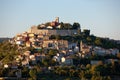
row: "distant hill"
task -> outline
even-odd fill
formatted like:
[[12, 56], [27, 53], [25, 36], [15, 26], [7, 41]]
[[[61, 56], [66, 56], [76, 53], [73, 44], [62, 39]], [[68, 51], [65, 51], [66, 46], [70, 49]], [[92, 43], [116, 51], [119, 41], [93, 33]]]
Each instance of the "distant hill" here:
[[0, 43], [7, 40], [12, 39], [10, 38], [2, 38], [2, 36], [0, 39]]

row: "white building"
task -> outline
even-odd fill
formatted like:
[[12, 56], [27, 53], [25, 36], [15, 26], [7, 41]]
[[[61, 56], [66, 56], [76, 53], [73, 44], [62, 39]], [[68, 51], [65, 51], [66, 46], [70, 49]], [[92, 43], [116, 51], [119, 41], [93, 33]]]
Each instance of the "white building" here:
[[92, 50], [94, 50], [93, 53], [99, 55], [104, 56], [106, 54], [106, 50], [100, 47], [96, 47]]
[[72, 58], [68, 56], [69, 57], [62, 57], [61, 60], [62, 65], [73, 65], [73, 59]]
[[110, 53], [113, 55], [117, 55], [119, 52], [119, 50], [117, 49], [109, 49]]

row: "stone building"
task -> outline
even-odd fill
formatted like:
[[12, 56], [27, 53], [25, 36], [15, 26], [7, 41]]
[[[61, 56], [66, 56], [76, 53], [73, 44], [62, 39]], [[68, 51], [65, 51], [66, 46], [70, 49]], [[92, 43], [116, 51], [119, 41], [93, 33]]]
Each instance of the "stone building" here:
[[40, 34], [45, 35], [57, 35], [66, 36], [70, 36], [76, 33], [77, 33], [78, 30], [54, 30], [42, 29], [38, 29], [37, 26], [32, 26], [28, 31], [28, 33]]
[[69, 48], [68, 47], [68, 41], [66, 40], [44, 40], [43, 42], [43, 46], [44, 48], [53, 49], [57, 49], [61, 50]]

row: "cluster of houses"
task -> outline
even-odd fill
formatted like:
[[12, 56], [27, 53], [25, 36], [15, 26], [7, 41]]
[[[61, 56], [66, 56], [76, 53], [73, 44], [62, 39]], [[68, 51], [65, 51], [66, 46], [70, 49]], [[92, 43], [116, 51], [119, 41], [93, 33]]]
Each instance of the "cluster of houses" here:
[[[31, 69], [33, 67], [30, 65], [35, 65], [39, 62], [43, 62], [41, 61], [46, 58], [46, 55], [47, 51], [43, 51], [42, 53], [38, 52], [32, 52], [28, 50], [22, 52], [22, 48], [33, 47], [35, 49], [40, 50], [42, 49], [47, 50], [54, 49], [58, 50], [58, 52], [57, 54], [53, 56], [52, 60], [59, 63], [60, 66], [68, 65], [74, 65], [74, 55], [78, 56], [80, 58], [87, 58], [91, 56], [92, 56], [92, 54], [103, 56], [108, 55], [112, 55], [116, 56], [119, 52], [119, 50], [117, 49], [106, 49], [96, 46], [92, 47], [94, 46], [87, 45], [81, 41], [79, 44], [74, 42], [68, 42], [67, 40], [63, 40], [51, 39], [50, 38], [51, 35], [70, 36], [77, 33], [79, 31], [75, 30], [51, 30], [54, 26], [56, 26], [61, 27], [57, 24], [59, 23], [59, 18], [57, 17], [55, 21], [51, 22], [51, 24], [53, 27], [49, 26], [46, 28], [52, 28], [50, 29], [42, 29], [42, 30], [37, 28], [37, 26], [30, 27], [32, 28], [26, 32], [24, 32], [20, 34], [18, 34], [11, 40], [9, 41], [13, 44], [17, 44], [19, 48], [17, 49], [21, 51], [20, 54], [16, 55], [14, 59], [16, 60], [12, 62], [14, 63], [6, 64], [4, 64], [4, 68], [12, 67], [10, 68], [14, 69], [18, 69], [18, 71], [16, 72], [16, 76], [19, 77], [21, 77], [21, 70], [17, 68], [20, 65], [28, 67]], [[100, 60], [91, 60], [90, 63], [92, 65], [97, 64], [102, 61]], [[119, 61], [116, 59], [110, 59], [106, 60], [107, 63], [111, 63], [113, 61]], [[41, 25], [41, 27], [45, 27], [45, 25]], [[51, 69], [51, 67], [48, 67], [48, 69]]]
[[[24, 33], [16, 35], [14, 38], [14, 42], [19, 46], [23, 45], [27, 47], [34, 47], [36, 49], [43, 49], [41, 48], [48, 49], [56, 49], [60, 52], [58, 54], [53, 57], [53, 61], [54, 60], [58, 62], [62, 65], [73, 65], [73, 58], [69, 56], [76, 54], [77, 53], [81, 58], [82, 56], [82, 58], [91, 56], [92, 54], [93, 53], [97, 55], [104, 56], [109, 54], [112, 55], [116, 55], [120, 52], [119, 51], [118, 49], [106, 49], [99, 47], [95, 46], [97, 47], [90, 46], [85, 44], [81, 41], [79, 45], [81, 46], [78, 46], [78, 43], [69, 42], [66, 40], [60, 40], [52, 39], [54, 40], [49, 39], [49, 35], [45, 35], [32, 33], [24, 32]], [[42, 58], [45, 58], [45, 54], [35, 53], [34, 54], [29, 51], [24, 51], [22, 55], [18, 55], [16, 58], [16, 60], [17, 62], [22, 61], [22, 65], [29, 66], [29, 62], [32, 62], [32, 64], [36, 64], [37, 61], [42, 60]]]
[[[51, 36], [47, 35], [36, 34], [32, 33], [25, 32], [21, 34], [17, 34], [14, 38], [13, 43], [17, 44], [20, 48], [21, 46], [30, 47], [34, 47], [36, 49], [43, 49], [41, 48], [48, 49], [56, 49], [61, 53], [58, 53], [55, 57], [54, 55], [53, 60], [58, 61], [59, 63], [63, 62], [64, 64], [64, 62], [68, 64], [71, 64], [72, 62], [73, 61], [69, 62], [69, 60], [71, 60], [71, 58], [69, 56], [69, 55], [73, 55], [74, 53], [78, 53], [79, 51], [79, 46], [78, 48], [77, 43], [73, 43], [69, 42], [66, 40], [58, 40], [54, 39], [54, 40], [49, 39], [49, 37]], [[30, 51], [26, 51], [16, 57], [16, 60], [17, 62], [22, 61], [22, 65], [28, 66], [30, 61], [31, 62], [33, 63], [31, 64], [36, 64], [37, 61], [40, 60], [45, 57], [45, 54], [37, 53], [32, 53], [32, 55]], [[68, 62], [66, 59], [69, 59]], [[66, 56], [67, 54], [68, 56]]]
[[[103, 56], [108, 54], [112, 55], [116, 55], [120, 52], [119, 51], [118, 49], [106, 49], [99, 47], [96, 46], [96, 47], [91, 46], [84, 44], [81, 40], [80, 44], [72, 42], [68, 42], [67, 40], [58, 40], [54, 39], [54, 40], [52, 39], [51, 41], [50, 36], [53, 35], [59, 35], [63, 36], [67, 35], [72, 36], [72, 34], [77, 33], [77, 30], [48, 30], [50, 29], [46, 30], [41, 30], [36, 28], [38, 27], [35, 26], [33, 27], [32, 27], [29, 31], [21, 33], [22, 34], [17, 34], [13, 39], [11, 42], [17, 44], [18, 46], [33, 47], [36, 49], [56, 49], [60, 52], [58, 54], [53, 57], [53, 61], [54, 60], [58, 62], [62, 65], [73, 65], [73, 58], [70, 56], [73, 55], [78, 54], [78, 56], [83, 58], [91, 56], [93, 53], [97, 55], [99, 55]], [[44, 53], [40, 54], [42, 53], [32, 53], [29, 51], [24, 51], [26, 52], [21, 52], [23, 53], [15, 57], [16, 61], [17, 62], [21, 61], [21, 64], [24, 66], [29, 66], [30, 61], [32, 64], [36, 64], [37, 61], [41, 61], [44, 57], [45, 59], [45, 55]], [[50, 24], [55, 25], [57, 24], [55, 23], [59, 23], [59, 18], [56, 18], [56, 20]]]

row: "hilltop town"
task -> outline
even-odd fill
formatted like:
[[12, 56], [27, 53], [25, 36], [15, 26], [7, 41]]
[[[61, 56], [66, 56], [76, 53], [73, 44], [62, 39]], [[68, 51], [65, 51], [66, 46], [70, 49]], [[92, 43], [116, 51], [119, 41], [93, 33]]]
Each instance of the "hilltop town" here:
[[[17, 79], [21, 79], [26, 80], [30, 77], [30, 80], [47, 80], [52, 76], [51, 80], [57, 80], [56, 77], [59, 80], [77, 80], [81, 79], [86, 80], [86, 79], [91, 80], [95, 80], [101, 78], [101, 80], [109, 80], [114, 79], [113, 75], [117, 75], [116, 76], [120, 74], [120, 69], [117, 67], [120, 67], [120, 51], [119, 53], [120, 48], [119, 47], [120, 43], [116, 41], [112, 40], [110, 40], [107, 38], [101, 38], [90, 34], [90, 30], [86, 29], [82, 31], [81, 28], [80, 24], [77, 22], [72, 23], [74, 24], [59, 22], [59, 17], [56, 17], [55, 21], [44, 23], [45, 24], [40, 24], [36, 26], [32, 26], [29, 30], [19, 34], [15, 34], [14, 38], [10, 39], [9, 42], [4, 42], [0, 44], [0, 45], [4, 45], [0, 50], [0, 64], [1, 68], [0, 77], [12, 77], [14, 78], [10, 80], [12, 80], [17, 77]], [[2, 51], [5, 53], [3, 55]], [[10, 72], [12, 73], [6, 73], [8, 72], [6, 71]], [[49, 76], [47, 77], [45, 79], [45, 76]], [[4, 51], [9, 50], [8, 52]], [[4, 48], [5, 50], [1, 50]], [[62, 76], [61, 78], [58, 76]], [[7, 46], [9, 45], [10, 47]]]

